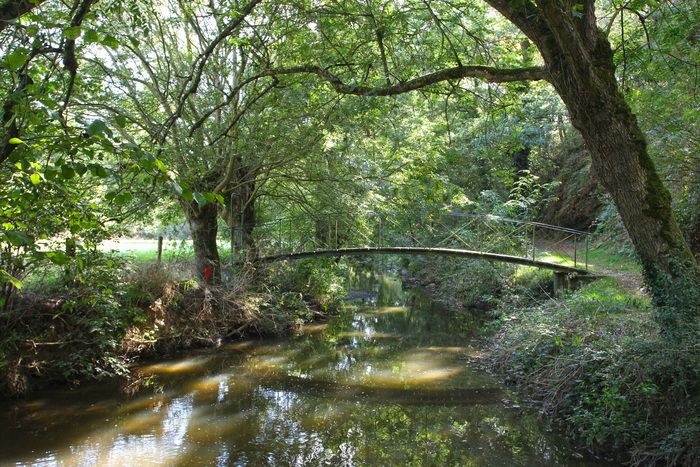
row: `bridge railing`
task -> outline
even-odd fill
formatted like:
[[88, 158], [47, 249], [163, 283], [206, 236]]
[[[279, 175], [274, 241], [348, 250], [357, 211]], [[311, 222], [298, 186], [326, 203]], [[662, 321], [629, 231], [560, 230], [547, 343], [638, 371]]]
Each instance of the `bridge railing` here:
[[448, 248], [504, 254], [539, 260], [588, 268], [588, 232], [530, 221], [478, 214], [447, 212], [367, 212], [358, 214], [338, 213], [319, 213], [291, 216], [257, 224], [254, 234], [259, 257], [285, 254], [364, 247], [403, 247]]

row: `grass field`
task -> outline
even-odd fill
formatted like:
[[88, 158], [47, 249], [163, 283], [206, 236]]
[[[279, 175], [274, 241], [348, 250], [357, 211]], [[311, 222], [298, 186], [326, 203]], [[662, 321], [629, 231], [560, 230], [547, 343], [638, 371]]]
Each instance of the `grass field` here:
[[[157, 247], [158, 243], [157, 239], [124, 238], [103, 242], [100, 246], [101, 250], [107, 252], [113, 252], [125, 257], [133, 261], [142, 262], [154, 261], [157, 257]], [[168, 262], [193, 259], [194, 254], [190, 240], [168, 240], [166, 239], [163, 244], [163, 248], [162, 261]], [[230, 255], [230, 247], [228, 242], [219, 242], [219, 254], [224, 262]]]

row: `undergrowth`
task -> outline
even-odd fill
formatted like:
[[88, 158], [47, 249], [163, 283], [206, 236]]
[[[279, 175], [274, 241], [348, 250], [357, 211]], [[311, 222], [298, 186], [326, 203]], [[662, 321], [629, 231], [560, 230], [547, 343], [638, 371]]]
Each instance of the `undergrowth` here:
[[304, 323], [324, 316], [338, 305], [342, 292], [342, 280], [336, 267], [319, 265], [296, 268], [282, 266], [271, 269], [245, 269], [237, 273], [233, 281], [220, 285], [205, 287], [194, 280], [183, 280], [181, 272], [154, 263], [132, 265], [116, 256], [97, 253], [82, 261], [79, 269], [65, 271], [47, 281], [38, 280], [23, 292], [12, 309], [0, 315], [0, 395], [19, 395], [49, 384], [78, 384], [83, 381], [129, 376], [131, 363], [145, 356], [160, 356], [185, 348], [217, 345], [223, 341], [249, 335], [284, 335]]
[[506, 295], [494, 313], [492, 325], [492, 368], [511, 382], [525, 388], [535, 400], [540, 401], [545, 412], [563, 423], [568, 432], [591, 450], [610, 453], [626, 453], [625, 458], [637, 466], [661, 463], [672, 465], [699, 465], [700, 458], [700, 323], [688, 322], [682, 334], [671, 341], [661, 335], [652, 308], [647, 299], [632, 296], [612, 278], [595, 282], [567, 295], [561, 300], [522, 300], [522, 294]]

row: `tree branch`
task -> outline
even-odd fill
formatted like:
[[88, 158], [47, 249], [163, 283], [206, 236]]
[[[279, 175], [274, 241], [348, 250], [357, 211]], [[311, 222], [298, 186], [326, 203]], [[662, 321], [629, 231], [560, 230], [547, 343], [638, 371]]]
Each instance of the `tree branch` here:
[[0, 7], [0, 31], [4, 30], [10, 23], [10, 22], [19, 18], [44, 2], [46, 0], [7, 0]]
[[[65, 94], [63, 106], [58, 113], [65, 125], [66, 124], [64, 114], [68, 107], [76, 79], [79, 64], [75, 53], [76, 39], [67, 39], [65, 43], [63, 55], [63, 63], [65, 68], [69, 73], [69, 80]], [[70, 23], [71, 27], [81, 26], [84, 19], [91, 7], [98, 0], [83, 0], [79, 5]]]
[[438, 83], [451, 80], [457, 80], [470, 77], [477, 78], [493, 83], [546, 80], [547, 78], [544, 68], [538, 67], [508, 68], [504, 69], [485, 66], [458, 66], [442, 70], [389, 86], [381, 87], [371, 87], [352, 85], [347, 84], [327, 69], [312, 65], [301, 66], [266, 70], [242, 82], [239, 86], [243, 86], [251, 82], [264, 77], [299, 74], [313, 74], [329, 84], [339, 93], [362, 96], [392, 96], [412, 91]]
[[164, 142], [168, 132], [172, 126], [181, 116], [188, 98], [193, 94], [197, 92], [202, 76], [204, 69], [209, 58], [214, 52], [220, 43], [234, 32], [241, 24], [245, 19], [262, 0], [251, 0], [245, 6], [237, 17], [226, 26], [197, 57], [193, 71], [188, 77], [179, 96], [178, 105], [174, 113], [165, 123], [160, 136], [160, 143]]

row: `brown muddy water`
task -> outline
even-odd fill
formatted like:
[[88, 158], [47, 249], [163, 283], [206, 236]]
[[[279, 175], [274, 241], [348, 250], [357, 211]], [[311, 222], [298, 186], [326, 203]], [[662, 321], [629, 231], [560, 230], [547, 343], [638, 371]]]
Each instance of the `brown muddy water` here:
[[604, 465], [571, 450], [532, 410], [517, 402], [512, 394], [471, 361], [476, 351], [473, 344], [479, 323], [466, 312], [446, 311], [418, 294], [402, 291], [399, 280], [378, 276], [362, 291], [351, 294], [361, 303], [324, 323], [306, 326], [295, 337], [278, 340], [263, 339], [231, 343], [220, 348], [190, 352], [173, 359], [140, 366], [140, 389], [130, 397], [114, 382], [39, 394], [30, 399], [0, 405], [0, 465], [82, 466], [301, 465], [398, 465], [475, 466]]

